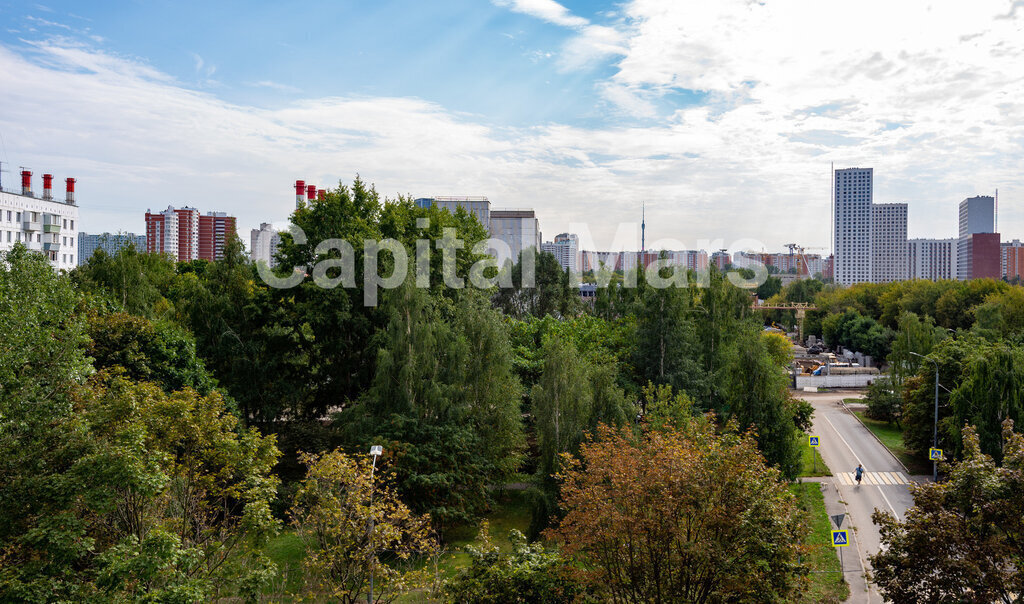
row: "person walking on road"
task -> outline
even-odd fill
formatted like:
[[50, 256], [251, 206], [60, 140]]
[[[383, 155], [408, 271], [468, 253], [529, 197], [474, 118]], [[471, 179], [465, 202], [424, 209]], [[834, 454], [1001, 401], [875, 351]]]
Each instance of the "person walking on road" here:
[[864, 470], [861, 464], [859, 464], [855, 470], [855, 478], [858, 486], [860, 485], [864, 471]]

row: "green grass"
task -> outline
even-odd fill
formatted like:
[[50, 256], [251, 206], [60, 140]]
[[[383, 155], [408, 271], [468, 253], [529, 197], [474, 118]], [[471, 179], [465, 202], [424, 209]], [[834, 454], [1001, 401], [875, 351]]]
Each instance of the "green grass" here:
[[809, 529], [805, 543], [810, 549], [803, 560], [812, 572], [809, 576], [809, 588], [798, 601], [808, 603], [838, 603], [844, 601], [849, 595], [849, 585], [841, 578], [840, 564], [831, 542], [831, 524], [825, 508], [824, 500], [818, 483], [797, 483], [789, 487], [792, 493], [796, 496], [799, 507], [807, 514]]
[[904, 445], [902, 431], [894, 424], [868, 418], [863, 411], [854, 411], [855, 414], [864, 424], [907, 468], [913, 474], [930, 474], [931, 470], [927, 463], [914, 456]]
[[799, 441], [799, 445], [801, 448], [801, 470], [799, 474], [800, 477], [832, 476], [832, 474], [818, 452], [818, 448], [809, 447], [807, 435], [801, 434]]
[[287, 529], [270, 541], [265, 550], [267, 555], [278, 567], [278, 581], [284, 582], [282, 593], [297, 593], [303, 588], [302, 577], [302, 561], [305, 555], [305, 546], [300, 537], [293, 530]]

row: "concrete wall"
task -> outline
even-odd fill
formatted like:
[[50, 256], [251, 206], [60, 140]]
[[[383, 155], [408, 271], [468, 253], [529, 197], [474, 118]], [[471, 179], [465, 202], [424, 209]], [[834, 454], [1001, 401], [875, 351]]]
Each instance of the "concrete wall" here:
[[796, 378], [796, 388], [801, 389], [808, 387], [859, 388], [862, 388], [867, 386], [880, 376], [876, 374], [834, 375], [822, 376], [798, 375]]

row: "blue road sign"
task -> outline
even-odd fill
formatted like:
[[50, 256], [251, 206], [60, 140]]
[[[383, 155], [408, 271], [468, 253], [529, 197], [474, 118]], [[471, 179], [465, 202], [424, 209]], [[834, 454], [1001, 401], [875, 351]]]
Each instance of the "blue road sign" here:
[[929, 450], [929, 460], [943, 460], [943, 449], [931, 448]]
[[814, 447], [818, 447], [820, 443], [820, 439], [819, 436], [809, 436], [809, 446]]
[[847, 530], [831, 530], [832, 535], [833, 547], [843, 547], [849, 545], [848, 536]]

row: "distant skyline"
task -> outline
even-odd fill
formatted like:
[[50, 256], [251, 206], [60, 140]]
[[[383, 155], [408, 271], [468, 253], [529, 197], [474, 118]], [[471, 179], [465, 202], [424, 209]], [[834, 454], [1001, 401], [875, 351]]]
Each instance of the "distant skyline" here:
[[1024, 1], [1012, 0], [955, 3], [687, 2], [640, 0], [625, 3], [528, 0], [363, 3], [323, 1], [297, 4], [247, 2], [105, 3], [0, 1], [0, 157], [4, 187], [16, 187], [18, 165], [32, 169], [37, 189], [43, 172], [76, 177], [83, 232], [144, 231], [145, 210], [187, 205], [237, 216], [241, 235], [265, 221], [283, 225], [294, 205], [294, 179], [326, 187], [359, 174], [384, 196], [486, 195], [496, 207], [534, 208], [547, 241], [579, 222], [588, 222], [599, 249], [610, 243], [620, 222], [638, 222], [646, 203], [648, 249], [669, 238], [695, 249], [702, 240], [759, 240], [771, 252], [793, 241], [818, 254], [831, 248], [830, 168], [874, 167], [876, 203], [909, 203], [908, 237], [956, 237], [959, 201], [999, 190], [999, 229], [1005, 239], [1024, 238]]

